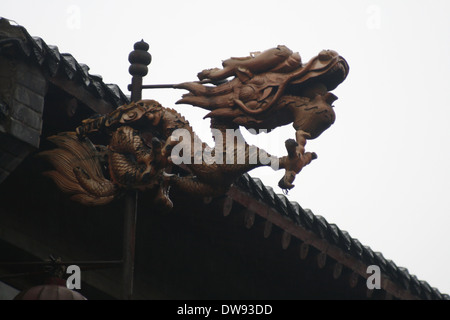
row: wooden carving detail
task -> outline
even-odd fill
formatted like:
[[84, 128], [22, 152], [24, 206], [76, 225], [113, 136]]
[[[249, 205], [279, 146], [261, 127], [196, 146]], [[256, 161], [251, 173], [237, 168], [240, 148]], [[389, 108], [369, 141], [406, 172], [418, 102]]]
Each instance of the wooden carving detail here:
[[[120, 107], [109, 114], [86, 119], [74, 132], [61, 133], [49, 138], [58, 148], [40, 153], [53, 164], [55, 170], [45, 173], [54, 180], [61, 190], [72, 195], [72, 199], [87, 205], [101, 205], [109, 202], [126, 190], [133, 189], [152, 191], [156, 200], [167, 206], [172, 206], [168, 193], [171, 186], [189, 193], [205, 196], [212, 196], [225, 193], [234, 180], [242, 174], [256, 167], [272, 165], [275, 169], [286, 169], [285, 175], [278, 185], [284, 189], [292, 189], [296, 174], [316, 157], [315, 153], [305, 152], [306, 141], [317, 137], [335, 121], [335, 114], [331, 105], [336, 98], [330, 91], [337, 87], [346, 77], [349, 69], [345, 60], [334, 51], [324, 51], [303, 65], [300, 56], [283, 45], [272, 49], [242, 58], [232, 58], [224, 61], [222, 69], [205, 69], [197, 75], [201, 82], [186, 82], [174, 87], [189, 90], [177, 103], [189, 104], [210, 110], [211, 127], [215, 136], [215, 148], [211, 149], [197, 137], [184, 117], [173, 109], [165, 108], [153, 100], [144, 100]], [[227, 154], [227, 134], [230, 129], [237, 130], [240, 124], [249, 129], [272, 129], [289, 123], [293, 124], [296, 131], [295, 140], [289, 139], [285, 143], [289, 155], [279, 158], [268, 155], [261, 150], [244, 142], [243, 149], [234, 144], [232, 161], [225, 161]], [[106, 134], [109, 138], [107, 146], [94, 145], [88, 137], [95, 132]], [[174, 150], [182, 144], [190, 148], [184, 148], [182, 157], [190, 159], [181, 163], [176, 161], [180, 154]], [[276, 159], [278, 166], [254, 156], [263, 153], [269, 158]], [[199, 152], [210, 156], [224, 161], [209, 161], [203, 157], [198, 157]], [[180, 138], [175, 135], [179, 129], [188, 134]], [[205, 82], [214, 84], [205, 86]]]
[[[202, 71], [198, 75], [199, 79], [204, 80], [208, 79], [212, 82], [223, 80], [227, 77], [234, 76], [232, 80], [220, 84], [216, 86], [207, 86], [197, 82], [182, 83], [175, 87], [189, 90], [178, 103], [185, 103], [211, 110], [207, 117], [214, 118], [225, 118], [229, 121], [247, 128], [259, 128], [270, 129], [293, 122], [295, 130], [302, 130], [310, 134], [312, 139], [317, 137], [333, 123], [335, 118], [334, 111], [329, 107], [337, 98], [329, 92], [334, 89], [346, 78], [349, 68], [345, 60], [334, 51], [330, 50], [324, 50], [306, 64], [302, 64], [299, 54], [293, 52], [285, 46], [279, 46], [272, 49], [243, 58], [232, 58], [223, 62], [224, 69], [210, 69]], [[314, 111], [310, 113], [304, 110], [300, 105], [314, 105]], [[321, 111], [323, 116], [316, 116]], [[277, 116], [275, 120], [273, 115]]]

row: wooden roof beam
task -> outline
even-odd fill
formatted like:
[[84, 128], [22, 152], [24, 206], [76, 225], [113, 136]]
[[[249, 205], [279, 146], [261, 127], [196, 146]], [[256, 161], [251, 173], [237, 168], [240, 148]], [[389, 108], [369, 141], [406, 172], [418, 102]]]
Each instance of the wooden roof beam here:
[[113, 105], [109, 103], [102, 99], [96, 97], [80, 84], [76, 84], [75, 82], [65, 78], [61, 75], [57, 75], [53, 77], [47, 77], [47, 80], [62, 90], [76, 98], [91, 109], [96, 113], [101, 114], [107, 114], [115, 109]]
[[[237, 186], [232, 186], [227, 194], [229, 200], [230, 198], [258, 215], [264, 218], [269, 222], [302, 241], [302, 245], [306, 245], [311, 246], [330, 257], [338, 263], [350, 269], [354, 273], [353, 278], [357, 275], [364, 279], [368, 279], [367, 269], [368, 265], [356, 258], [345, 252], [340, 248], [330, 243], [325, 239], [320, 238], [317, 234], [301, 226], [296, 224], [292, 221], [279, 213], [273, 208], [257, 200], [250, 195], [242, 191]], [[420, 299], [409, 291], [402, 288], [382, 273], [381, 276], [381, 288], [391, 295], [403, 300], [415, 300]]]

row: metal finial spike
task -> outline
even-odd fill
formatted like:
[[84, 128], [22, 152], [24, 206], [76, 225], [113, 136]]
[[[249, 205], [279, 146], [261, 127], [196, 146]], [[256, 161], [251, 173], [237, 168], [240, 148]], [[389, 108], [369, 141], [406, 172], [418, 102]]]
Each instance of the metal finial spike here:
[[149, 47], [149, 44], [142, 40], [140, 41], [135, 43], [133, 47], [135, 51], [136, 50], [148, 51]]

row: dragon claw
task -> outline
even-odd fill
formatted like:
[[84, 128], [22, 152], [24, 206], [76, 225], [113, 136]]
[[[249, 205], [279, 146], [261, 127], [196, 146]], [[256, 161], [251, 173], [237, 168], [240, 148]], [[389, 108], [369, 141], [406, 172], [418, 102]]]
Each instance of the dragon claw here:
[[284, 167], [286, 171], [285, 174], [278, 184], [279, 187], [284, 190], [289, 190], [295, 187], [293, 183], [297, 174], [301, 171], [303, 167], [309, 164], [312, 160], [317, 159], [317, 154], [313, 152], [304, 152], [304, 148], [306, 140], [307, 139], [303, 138], [309, 134], [302, 132], [302, 138], [298, 139], [300, 143], [293, 139], [289, 139], [285, 141], [285, 145], [288, 155], [287, 157], [284, 157]]
[[285, 141], [285, 146], [288, 153], [289, 158], [294, 159], [292, 158], [298, 157], [297, 151], [298, 143], [293, 139], [289, 139]]
[[279, 187], [284, 190], [291, 190], [295, 185], [291, 183], [294, 181], [296, 174], [293, 172], [286, 172], [282, 179], [281, 178], [278, 184]]

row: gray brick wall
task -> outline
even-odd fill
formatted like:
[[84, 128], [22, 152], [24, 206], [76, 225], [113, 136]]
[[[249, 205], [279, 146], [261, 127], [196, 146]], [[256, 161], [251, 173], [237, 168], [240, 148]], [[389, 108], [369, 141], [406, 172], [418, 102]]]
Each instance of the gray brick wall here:
[[42, 124], [42, 116], [44, 105], [44, 99], [47, 88], [47, 83], [45, 78], [39, 69], [24, 62], [0, 56], [0, 183], [17, 167], [28, 154], [39, 147]]

